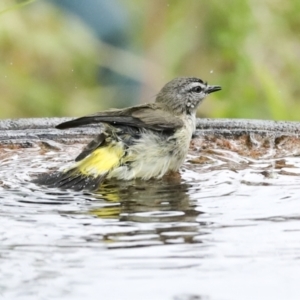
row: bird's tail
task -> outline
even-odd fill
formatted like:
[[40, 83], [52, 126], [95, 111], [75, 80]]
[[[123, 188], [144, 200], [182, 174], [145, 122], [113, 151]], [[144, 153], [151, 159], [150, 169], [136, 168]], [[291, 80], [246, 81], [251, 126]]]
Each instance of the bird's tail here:
[[123, 148], [114, 146], [101, 147], [92, 152], [92, 153], [68, 169], [60, 172], [58, 171], [51, 173], [40, 174], [40, 175], [32, 181], [36, 184], [65, 189], [82, 190], [96, 190], [105, 179], [108, 173], [115, 168], [120, 165], [121, 158], [124, 154]]
[[81, 190], [96, 190], [105, 179], [107, 172], [97, 176], [89, 176], [79, 173], [77, 168], [73, 168], [66, 171], [59, 172], [59, 171], [54, 172], [50, 173], [46, 173], [38, 175], [33, 181], [35, 183], [40, 185], [44, 185], [49, 187], [53, 187], [64, 189], [70, 189], [78, 191]]

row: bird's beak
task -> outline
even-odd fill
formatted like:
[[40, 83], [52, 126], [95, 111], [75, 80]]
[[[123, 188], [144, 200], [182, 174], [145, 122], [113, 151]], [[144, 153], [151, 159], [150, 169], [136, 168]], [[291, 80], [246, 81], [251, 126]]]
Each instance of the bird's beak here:
[[221, 90], [221, 86], [213, 86], [207, 85], [205, 93], [206, 92], [208, 94]]

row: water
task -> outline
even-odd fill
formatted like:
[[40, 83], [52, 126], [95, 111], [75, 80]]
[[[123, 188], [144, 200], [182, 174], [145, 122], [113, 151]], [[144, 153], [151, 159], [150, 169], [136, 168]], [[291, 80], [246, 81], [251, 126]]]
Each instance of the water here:
[[107, 182], [97, 193], [75, 192], [43, 188], [29, 182], [33, 174], [56, 168], [64, 164], [78, 153], [82, 145], [70, 146], [61, 145], [58, 150], [40, 148], [14, 149], [4, 148], [0, 150], [1, 167], [0, 172], [0, 299], [160, 299], [181, 300], [300, 299], [299, 279], [300, 273], [300, 195], [300, 158], [294, 153], [276, 154], [271, 146], [264, 154], [257, 155], [227, 149], [204, 150], [199, 155], [197, 143], [193, 149], [181, 173], [181, 179], [176, 177], [164, 181], [134, 182]]

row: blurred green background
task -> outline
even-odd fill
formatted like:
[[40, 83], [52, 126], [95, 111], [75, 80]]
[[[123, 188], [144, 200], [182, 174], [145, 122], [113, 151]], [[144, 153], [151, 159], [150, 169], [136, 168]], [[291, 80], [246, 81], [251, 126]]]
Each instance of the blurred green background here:
[[186, 1], [172, 0], [102, 0], [72, 0], [34, 1], [0, 0], [0, 76], [1, 118], [68, 116], [80, 116], [111, 107], [121, 107], [154, 100], [156, 94], [167, 81], [179, 76], [195, 76], [214, 84], [219, 84], [224, 88], [221, 92], [210, 95], [200, 107], [198, 116], [212, 117], [299, 120], [300, 102], [300, 0], [250, 0], [246, 1], [234, 0], [190, 0]]

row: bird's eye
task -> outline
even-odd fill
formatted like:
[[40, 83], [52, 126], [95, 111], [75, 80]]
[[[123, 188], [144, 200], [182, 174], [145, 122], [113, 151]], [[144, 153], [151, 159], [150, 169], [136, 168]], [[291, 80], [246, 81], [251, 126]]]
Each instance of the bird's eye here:
[[192, 91], [192, 92], [199, 93], [203, 90], [202, 89], [200, 86], [197, 86], [193, 88]]

